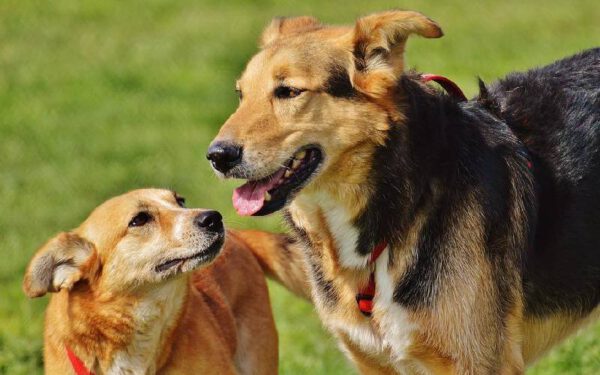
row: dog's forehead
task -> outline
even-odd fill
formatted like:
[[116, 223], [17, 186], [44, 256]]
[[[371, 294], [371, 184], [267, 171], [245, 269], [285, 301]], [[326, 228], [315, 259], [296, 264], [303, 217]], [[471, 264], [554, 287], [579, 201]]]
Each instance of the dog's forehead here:
[[175, 193], [169, 190], [157, 189], [141, 189], [132, 191], [110, 199], [99, 206], [94, 210], [86, 221], [95, 223], [107, 220], [107, 218], [112, 218], [127, 217], [136, 212], [143, 209], [172, 209], [177, 207]]
[[88, 218], [80, 225], [77, 231], [86, 238], [100, 247], [104, 244], [114, 242], [114, 240], [124, 233], [132, 217], [141, 211], [156, 211], [160, 212], [169, 211], [175, 212], [181, 209], [177, 204], [174, 192], [168, 190], [158, 189], [142, 189], [132, 191], [110, 199], [105, 202], [92, 211]]
[[300, 79], [307, 80], [306, 84], [320, 84], [325, 75], [332, 64], [343, 64], [346, 52], [336, 38], [320, 38], [319, 34], [313, 33], [309, 36], [301, 35], [285, 38], [260, 51], [250, 59], [239, 82], [250, 89], [259, 82], [270, 81], [279, 81], [287, 79]]
[[175, 194], [173, 191], [162, 189], [138, 189], [140, 190], [135, 190], [116, 197], [106, 202], [107, 209], [114, 209], [123, 208], [127, 210], [134, 207], [146, 205], [147, 206], [157, 206], [157, 208], [166, 207], [171, 207], [175, 205]]

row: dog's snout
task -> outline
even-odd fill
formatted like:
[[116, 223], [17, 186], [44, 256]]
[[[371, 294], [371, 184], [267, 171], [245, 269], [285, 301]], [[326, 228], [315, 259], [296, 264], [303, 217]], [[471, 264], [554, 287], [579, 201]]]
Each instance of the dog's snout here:
[[208, 160], [210, 160], [214, 168], [223, 173], [225, 173], [240, 163], [242, 159], [242, 148], [241, 146], [225, 142], [214, 142], [209, 148], [206, 156]]
[[206, 229], [212, 231], [218, 232], [223, 229], [222, 218], [221, 214], [217, 211], [204, 211], [198, 215], [194, 218], [194, 222], [196, 226], [202, 229]]

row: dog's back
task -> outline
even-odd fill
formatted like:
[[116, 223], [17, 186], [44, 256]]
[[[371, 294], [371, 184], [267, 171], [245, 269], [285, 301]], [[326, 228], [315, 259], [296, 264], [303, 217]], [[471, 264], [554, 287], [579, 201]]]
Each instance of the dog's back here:
[[536, 316], [544, 316], [559, 312], [575, 314], [587, 313], [596, 307], [600, 301], [600, 187], [600, 48], [595, 48], [556, 62], [550, 65], [523, 73], [511, 74], [491, 87], [488, 100], [493, 111], [507, 123], [525, 144], [532, 159], [537, 182], [539, 205], [535, 243], [526, 258], [525, 290], [526, 296], [526, 311]]

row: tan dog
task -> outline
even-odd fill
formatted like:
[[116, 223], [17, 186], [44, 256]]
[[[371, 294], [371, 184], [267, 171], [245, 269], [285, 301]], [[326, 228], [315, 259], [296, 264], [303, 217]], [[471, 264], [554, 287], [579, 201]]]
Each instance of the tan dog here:
[[26, 271], [23, 288], [29, 297], [38, 297], [54, 291], [46, 312], [44, 356], [46, 374], [71, 374], [77, 365], [70, 362], [66, 351], [72, 352], [83, 368], [97, 374], [277, 374], [278, 353], [277, 338], [264, 275], [243, 238], [249, 233], [254, 244], [258, 243], [251, 232], [224, 232], [219, 212], [183, 208], [183, 199], [171, 191], [149, 189], [133, 191], [110, 200], [98, 207], [81, 226], [72, 231], [59, 234], [48, 242], [35, 254]]
[[[328, 26], [311, 17], [276, 19], [263, 32], [258, 53], [252, 57], [237, 84], [241, 104], [220, 130], [207, 155], [219, 176], [248, 180], [233, 193], [233, 203], [239, 215], [267, 215], [282, 209], [302, 251], [290, 242], [277, 254], [262, 254], [262, 264], [285, 283], [306, 269], [314, 302], [322, 320], [364, 374], [516, 374], [586, 322], [598, 316], [600, 299], [600, 240], [597, 213], [600, 208], [597, 151], [600, 140], [597, 98], [589, 90], [598, 86], [600, 50], [592, 50], [533, 72], [509, 77], [487, 90], [482, 83], [482, 97], [467, 101], [460, 95], [449, 96], [424, 83], [425, 77], [405, 70], [404, 49], [410, 35], [434, 38], [443, 36], [438, 24], [421, 14], [409, 11], [388, 11], [359, 18], [353, 26]], [[305, 265], [295, 263], [296, 253], [303, 256]], [[296, 281], [289, 288], [298, 292]]]

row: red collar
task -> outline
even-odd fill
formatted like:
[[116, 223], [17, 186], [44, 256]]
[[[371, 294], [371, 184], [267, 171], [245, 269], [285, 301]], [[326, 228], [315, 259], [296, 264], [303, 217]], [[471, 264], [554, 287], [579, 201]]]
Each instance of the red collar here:
[[[359, 292], [356, 296], [356, 299], [359, 309], [364, 316], [370, 317], [372, 313], [373, 305], [373, 300], [375, 293], [376, 286], [375, 279], [375, 268], [374, 265], [370, 274], [368, 283], [366, 287], [359, 290]], [[386, 241], [382, 241], [374, 247], [369, 258], [368, 265], [373, 265], [388, 245]]]
[[[427, 82], [433, 81], [437, 83], [450, 95], [454, 97], [460, 101], [467, 101], [466, 97], [458, 85], [449, 79], [440, 75], [432, 74], [421, 74], [421, 81], [426, 83]], [[520, 152], [526, 162], [528, 169], [532, 170], [534, 166], [530, 156], [527, 150], [524, 147]]]
[[462, 91], [459, 86], [449, 79], [440, 75], [430, 74], [421, 74], [421, 82], [426, 82], [433, 81], [439, 84], [447, 93], [461, 101], [467, 101], [466, 97]]
[[69, 347], [65, 346], [66, 353], [69, 360], [76, 375], [94, 375], [94, 373], [89, 370], [85, 365], [83, 361], [75, 354], [71, 351]]

